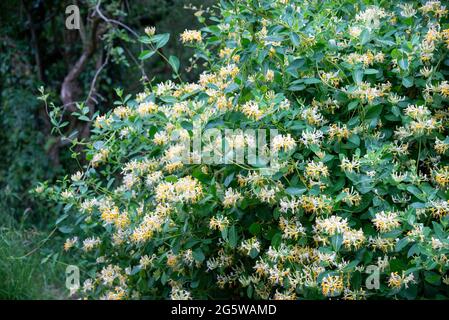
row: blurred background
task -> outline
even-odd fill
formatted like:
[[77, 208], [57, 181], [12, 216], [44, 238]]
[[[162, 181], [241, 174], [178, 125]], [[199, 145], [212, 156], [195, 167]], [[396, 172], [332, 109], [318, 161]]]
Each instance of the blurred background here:
[[[90, 109], [90, 115], [107, 112], [113, 106], [115, 88], [121, 87], [127, 95], [142, 91], [142, 79], [154, 83], [173, 78], [170, 66], [157, 57], [143, 61], [138, 58], [142, 50], [133, 32], [143, 36], [145, 27], [156, 26], [156, 33], [171, 33], [170, 41], [163, 49], [165, 56], [173, 55], [179, 57], [183, 81], [193, 81], [201, 71], [201, 65], [192, 60], [192, 51], [180, 44], [179, 34], [186, 29], [200, 29], [207, 21], [207, 17], [213, 14], [215, 0], [87, 0], [69, 1], [47, 0], [9, 0], [0, 2], [0, 251], [0, 299], [65, 299], [68, 293], [64, 285], [64, 258], [52, 255], [51, 240], [60, 236], [52, 227], [60, 209], [42, 201], [37, 201], [29, 191], [39, 182], [52, 181], [74, 172], [76, 163], [69, 145], [64, 144], [52, 130], [52, 125], [43, 102], [37, 99], [39, 95], [38, 88], [43, 86], [50, 95], [49, 100], [70, 110], [75, 104], [91, 96], [87, 103]], [[65, 27], [67, 6], [76, 4], [80, 11], [80, 30], [69, 30]], [[82, 138], [88, 139], [90, 131], [88, 126], [67, 114], [67, 128], [79, 130]], [[107, 23], [100, 16], [99, 11], [107, 19], [115, 23]]]

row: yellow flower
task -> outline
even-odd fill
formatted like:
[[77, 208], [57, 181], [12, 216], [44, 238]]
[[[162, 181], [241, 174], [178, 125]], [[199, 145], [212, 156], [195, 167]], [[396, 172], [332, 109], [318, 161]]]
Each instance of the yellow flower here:
[[92, 238], [88, 238], [83, 241], [83, 247], [84, 251], [88, 252], [95, 248], [96, 247], [101, 243], [101, 241], [100, 239], [95, 237], [90, 237]]
[[213, 230], [218, 230], [223, 231], [229, 225], [229, 221], [227, 217], [224, 217], [220, 215], [219, 216], [211, 218], [209, 224], [209, 228]]
[[265, 75], [266, 80], [269, 82], [273, 81], [274, 77], [274, 71], [272, 70], [267, 70], [266, 74]]
[[328, 167], [321, 162], [310, 161], [312, 162], [307, 163], [305, 170], [307, 171], [305, 173], [307, 177], [308, 177], [315, 180], [319, 180], [322, 177], [327, 177], [329, 176], [329, 172]]
[[437, 138], [436, 137], [434, 147], [435, 151], [439, 154], [444, 154], [449, 148], [449, 143], [447, 143], [444, 141], [440, 140]]
[[174, 268], [177, 265], [178, 261], [178, 256], [172, 253], [171, 253], [167, 255], [167, 266], [172, 267], [170, 268]]
[[400, 289], [404, 284], [405, 288], [408, 288], [408, 283], [414, 283], [414, 277], [413, 273], [412, 273], [407, 276], [406, 276], [404, 272], [403, 273], [401, 277], [397, 272], [394, 272], [390, 274], [390, 277], [388, 281], [388, 286], [394, 289]]
[[449, 166], [444, 166], [444, 167], [439, 169], [438, 171], [434, 172], [434, 178], [438, 185], [439, 185], [444, 188], [449, 185]]
[[437, 218], [440, 218], [449, 214], [449, 200], [447, 201], [442, 200], [439, 200], [435, 201], [430, 201], [431, 207], [428, 209], [432, 215]]
[[140, 103], [137, 109], [138, 114], [143, 117], [151, 113], [157, 112], [158, 108], [158, 106], [153, 102], [142, 102], [144, 103]]
[[221, 49], [219, 53], [219, 57], [223, 59], [223, 58], [228, 57], [232, 54], [233, 49], [227, 47], [222, 49]]
[[183, 43], [187, 43], [187, 42], [191, 43], [196, 42], [202, 42], [202, 36], [200, 31], [194, 30], [185, 30], [181, 35], [181, 40]]
[[381, 211], [376, 214], [374, 220], [373, 218], [373, 222], [375, 226], [380, 232], [385, 233], [383, 232], [388, 232], [400, 226], [400, 224], [399, 217], [397, 212], [389, 212]]
[[303, 195], [300, 199], [300, 204], [302, 209], [307, 213], [312, 213], [319, 214], [328, 213], [332, 211], [332, 200], [325, 195], [321, 196], [311, 196]]
[[295, 149], [296, 145], [296, 141], [292, 138], [290, 134], [286, 134], [288, 135], [278, 135], [273, 138], [272, 143], [272, 147], [275, 152], [280, 151], [278, 150], [289, 151]]
[[442, 81], [438, 87], [437, 86], [437, 91], [440, 92], [441, 95], [446, 98], [449, 98], [449, 85], [448, 81]]
[[331, 236], [337, 234], [342, 234], [347, 231], [349, 230], [348, 222], [346, 218], [342, 219], [344, 218], [335, 215], [327, 218], [317, 218], [316, 220], [315, 229], [316, 233], [326, 234], [327, 235]]
[[228, 188], [225, 193], [224, 199], [223, 202], [223, 206], [226, 208], [234, 207], [239, 200], [243, 199], [243, 198], [240, 192], [236, 191], [231, 188]]
[[356, 249], [358, 249], [364, 244], [365, 240], [365, 236], [362, 229], [358, 230], [349, 229], [349, 230], [344, 231], [343, 236], [343, 244], [346, 248], [351, 249], [349, 248], [353, 247]]
[[256, 120], [260, 120], [264, 114], [263, 111], [260, 110], [258, 104], [254, 101], [249, 101], [242, 106], [242, 112], [249, 118]]
[[119, 208], [115, 206], [111, 208], [109, 207], [102, 208], [101, 213], [101, 219], [107, 223], [112, 223], [116, 220], [120, 213], [119, 212]]
[[343, 283], [343, 278], [339, 276], [328, 276], [324, 278], [323, 279], [321, 285], [323, 295], [329, 297], [333, 297], [337, 296], [341, 294], [344, 288]]
[[74, 238], [67, 239], [64, 244], [64, 251], [67, 251], [71, 249], [78, 241], [78, 237], [74, 237]]

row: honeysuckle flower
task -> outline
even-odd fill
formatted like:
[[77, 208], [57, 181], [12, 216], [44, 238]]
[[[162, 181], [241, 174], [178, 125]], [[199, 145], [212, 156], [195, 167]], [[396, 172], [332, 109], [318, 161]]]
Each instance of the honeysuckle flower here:
[[185, 43], [202, 42], [202, 36], [200, 31], [194, 30], [185, 30], [181, 35], [181, 40], [184, 44]]

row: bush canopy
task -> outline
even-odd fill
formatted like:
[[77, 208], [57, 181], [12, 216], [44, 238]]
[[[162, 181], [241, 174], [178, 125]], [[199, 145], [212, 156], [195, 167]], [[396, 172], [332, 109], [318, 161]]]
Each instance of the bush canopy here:
[[[197, 82], [187, 83], [177, 80], [148, 85], [135, 97], [116, 89], [118, 97], [113, 110], [95, 119], [91, 138], [85, 147], [88, 164], [78, 172], [52, 186], [42, 184], [34, 191], [41, 196], [65, 205], [57, 224], [60, 232], [67, 234], [64, 250], [80, 268], [83, 282], [78, 293], [88, 298], [125, 299], [200, 299], [223, 298], [282, 299], [447, 298], [449, 293], [448, 261], [449, 183], [448, 138], [449, 64], [449, 34], [448, 11], [439, 1], [354, 1], [259, 0], [255, 1], [220, 1], [217, 17], [211, 17], [209, 25], [199, 30], [185, 30], [179, 41], [195, 49], [195, 59], [205, 63], [206, 69]], [[169, 36], [148, 28], [139, 41], [151, 47], [140, 56], [148, 59], [167, 42]], [[182, 69], [176, 56], [166, 60], [177, 75]], [[255, 158], [251, 152], [261, 141], [266, 143]], [[195, 137], [200, 132], [199, 151], [195, 147]], [[241, 149], [243, 162], [235, 160]]]

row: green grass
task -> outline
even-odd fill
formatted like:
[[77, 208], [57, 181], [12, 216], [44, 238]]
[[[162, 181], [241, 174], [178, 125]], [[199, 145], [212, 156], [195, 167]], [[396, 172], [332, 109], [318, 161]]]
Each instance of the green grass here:
[[48, 234], [32, 228], [31, 229], [8, 227], [0, 227], [0, 299], [62, 299], [66, 298], [66, 293], [63, 281], [64, 269], [52, 259], [45, 259], [45, 251], [44, 247], [46, 238]]

